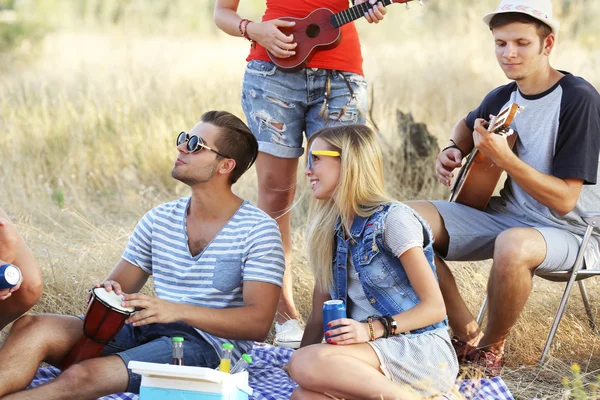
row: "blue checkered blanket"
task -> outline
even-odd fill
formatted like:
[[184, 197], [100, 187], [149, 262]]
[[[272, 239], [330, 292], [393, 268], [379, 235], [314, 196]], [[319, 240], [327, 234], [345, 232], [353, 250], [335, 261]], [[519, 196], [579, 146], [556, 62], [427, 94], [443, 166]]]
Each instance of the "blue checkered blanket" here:
[[[293, 350], [273, 346], [257, 342], [250, 353], [253, 359], [253, 364], [248, 368], [249, 376], [249, 384], [254, 391], [251, 398], [255, 400], [283, 400], [289, 398], [296, 385], [281, 367], [288, 363]], [[499, 376], [491, 379], [465, 380], [456, 382], [455, 394], [446, 396], [454, 400], [514, 400], [509, 390]], [[58, 376], [61, 371], [52, 367], [39, 369], [29, 388], [38, 386]], [[98, 400], [139, 400], [138, 394], [130, 393], [120, 393], [103, 397]]]

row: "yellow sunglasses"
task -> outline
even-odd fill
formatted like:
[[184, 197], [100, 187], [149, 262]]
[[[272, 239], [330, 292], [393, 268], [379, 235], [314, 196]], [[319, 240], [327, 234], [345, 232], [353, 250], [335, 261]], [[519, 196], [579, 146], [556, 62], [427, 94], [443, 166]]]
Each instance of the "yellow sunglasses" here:
[[315, 150], [313, 151], [309, 151], [308, 156], [308, 165], [309, 169], [313, 169], [313, 156], [320, 156], [339, 157], [341, 156], [340, 152], [336, 151], [326, 150]]

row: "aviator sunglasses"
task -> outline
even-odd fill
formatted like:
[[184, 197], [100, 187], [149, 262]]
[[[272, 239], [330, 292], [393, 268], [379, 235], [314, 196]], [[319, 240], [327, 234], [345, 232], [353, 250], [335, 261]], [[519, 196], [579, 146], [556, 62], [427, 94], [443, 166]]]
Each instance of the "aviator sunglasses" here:
[[227, 159], [232, 158], [210, 147], [205, 144], [202, 138], [196, 135], [190, 135], [184, 131], [179, 133], [177, 140], [177, 146], [187, 142], [186, 148], [189, 153], [195, 153], [203, 149], [206, 149], [213, 152], [222, 157]]
[[316, 150], [312, 151], [309, 151], [308, 156], [308, 168], [311, 169], [313, 168], [313, 160], [314, 156], [322, 156], [339, 157], [341, 156], [340, 152], [336, 151], [326, 150]]

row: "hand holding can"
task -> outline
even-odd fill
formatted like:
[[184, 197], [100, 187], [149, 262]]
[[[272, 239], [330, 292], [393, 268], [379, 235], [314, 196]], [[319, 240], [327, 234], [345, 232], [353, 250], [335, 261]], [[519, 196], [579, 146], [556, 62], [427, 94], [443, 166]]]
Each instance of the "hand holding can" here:
[[0, 265], [0, 290], [5, 289], [12, 289], [20, 283], [22, 275], [18, 267], [12, 264], [5, 263], [2, 265]]
[[337, 319], [346, 318], [346, 308], [344, 302], [341, 300], [329, 300], [324, 302], [323, 307], [323, 323], [324, 335], [328, 330], [337, 328], [340, 326], [328, 327], [328, 323], [332, 321]]

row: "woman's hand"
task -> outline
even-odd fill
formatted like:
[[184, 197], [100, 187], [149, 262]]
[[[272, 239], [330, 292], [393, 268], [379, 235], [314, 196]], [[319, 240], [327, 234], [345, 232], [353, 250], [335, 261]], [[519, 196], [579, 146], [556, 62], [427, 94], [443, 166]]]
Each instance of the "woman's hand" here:
[[365, 13], [365, 19], [370, 23], [378, 23], [383, 20], [385, 15], [386, 15], [387, 11], [385, 7], [380, 0], [378, 3], [377, 0], [356, 0], [355, 3], [357, 5], [362, 3], [369, 2], [371, 6], [377, 5], [375, 7], [371, 7], [367, 13]]
[[326, 331], [325, 336], [327, 343], [339, 345], [346, 345], [360, 343], [365, 343], [370, 341], [370, 335], [369, 328], [367, 323], [361, 323], [352, 319], [346, 318], [343, 318], [331, 321], [328, 325], [329, 330]]
[[249, 38], [257, 42], [277, 58], [287, 58], [294, 55], [297, 43], [293, 42], [294, 39], [293, 35], [286, 35], [278, 28], [287, 28], [295, 26], [295, 22], [277, 19], [259, 23], [249, 22], [246, 28], [246, 32]]

